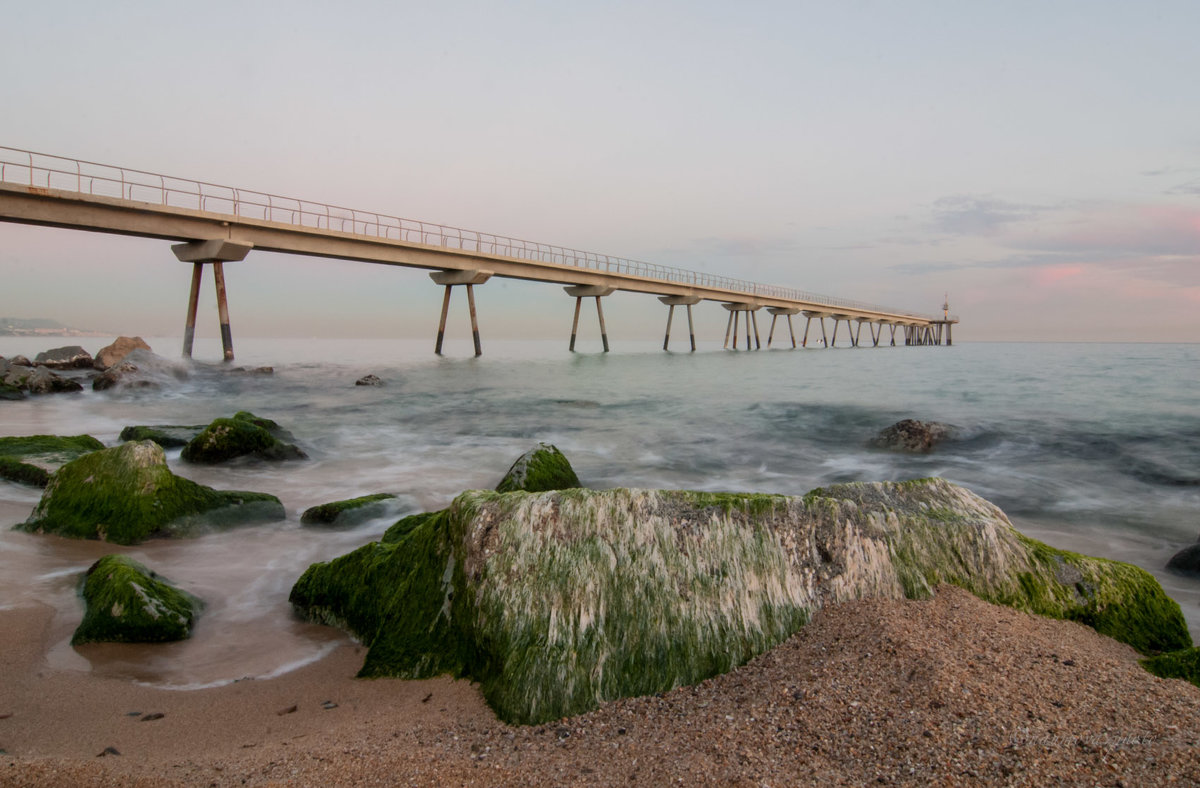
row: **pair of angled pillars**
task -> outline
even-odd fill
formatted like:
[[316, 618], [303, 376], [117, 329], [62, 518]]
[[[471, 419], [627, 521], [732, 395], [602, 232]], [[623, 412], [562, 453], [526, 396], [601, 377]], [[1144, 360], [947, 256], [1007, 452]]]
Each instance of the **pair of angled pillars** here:
[[[761, 341], [757, 325], [756, 312], [762, 307], [743, 303], [726, 303], [721, 305], [729, 311], [724, 347], [729, 348], [731, 336], [733, 341], [733, 349], [737, 350], [739, 323], [739, 314], [745, 313], [745, 336], [747, 349], [761, 349]], [[792, 348], [797, 346], [792, 317], [800, 312], [799, 308], [776, 307], [768, 307], [768, 312], [773, 316], [769, 330], [767, 346], [771, 347], [778, 318], [784, 315], [787, 319]], [[753, 327], [753, 346], [751, 340], [751, 331]]]

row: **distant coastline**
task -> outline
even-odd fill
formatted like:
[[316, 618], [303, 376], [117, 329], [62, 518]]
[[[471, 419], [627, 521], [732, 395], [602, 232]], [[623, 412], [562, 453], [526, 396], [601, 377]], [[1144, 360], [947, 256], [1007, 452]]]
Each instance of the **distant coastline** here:
[[109, 332], [104, 332], [91, 329], [81, 329], [68, 326], [56, 320], [44, 318], [31, 318], [27, 319], [6, 317], [0, 317], [0, 336], [75, 336], [84, 337], [107, 336]]

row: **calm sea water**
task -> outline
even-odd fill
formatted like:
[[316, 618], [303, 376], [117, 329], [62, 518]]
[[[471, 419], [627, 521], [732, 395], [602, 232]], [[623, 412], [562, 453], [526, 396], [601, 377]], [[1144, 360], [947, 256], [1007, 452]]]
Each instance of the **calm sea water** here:
[[[294, 619], [286, 600], [291, 585], [310, 563], [337, 556], [376, 537], [401, 514], [443, 506], [462, 489], [493, 487], [514, 459], [540, 439], [560, 446], [586, 485], [801, 493], [829, 483], [943, 476], [999, 504], [1022, 531], [1060, 547], [1135, 563], [1155, 574], [1183, 608], [1200, 642], [1200, 584], [1160, 570], [1172, 553], [1200, 535], [1200, 345], [1088, 344], [962, 344], [949, 348], [865, 348], [664, 353], [654, 344], [615, 343], [614, 353], [568, 353], [560, 343], [488, 341], [483, 358], [472, 358], [469, 344], [449, 343], [446, 357], [433, 357], [429, 341], [239, 339], [237, 365], [273, 365], [273, 376], [229, 375], [215, 341], [199, 341], [187, 378], [157, 390], [56, 395], [0, 404], [0, 435], [88, 433], [111, 445], [130, 424], [197, 424], [244, 409], [274, 419], [292, 431], [311, 457], [303, 462], [196, 467], [181, 463], [176, 450], [167, 454], [175, 472], [217, 488], [266, 491], [281, 497], [288, 511], [287, 521], [180, 541], [157, 541], [129, 548], [0, 530], [0, 607], [37, 600], [56, 610], [47, 660], [54, 667], [99, 672], [182, 689], [277, 673], [320, 657], [345, 636]], [[106, 552], [126, 552], [208, 601], [192, 640], [167, 646], [68, 646], [83, 609], [75, 591], [81, 571]], [[339, 532], [300, 527], [299, 516], [310, 505], [382, 491], [399, 495], [389, 515]], [[881, 428], [907, 416], [957, 425], [960, 438], [927, 456], [872, 450], [867, 443]], [[23, 521], [39, 498], [40, 490], [0, 481], [0, 526]], [[9, 357], [70, 343], [97, 352], [105, 340], [0, 337], [0, 355]], [[150, 343], [164, 358], [177, 358], [179, 338], [151, 338]], [[354, 380], [370, 372], [384, 379], [383, 387], [355, 387]]]

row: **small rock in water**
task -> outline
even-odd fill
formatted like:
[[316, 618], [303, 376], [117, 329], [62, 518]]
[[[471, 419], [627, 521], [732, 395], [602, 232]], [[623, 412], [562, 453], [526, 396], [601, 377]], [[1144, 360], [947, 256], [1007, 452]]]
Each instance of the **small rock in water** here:
[[148, 351], [152, 351], [151, 347], [140, 337], [120, 336], [111, 344], [98, 351], [94, 360], [94, 365], [97, 369], [104, 370], [111, 368], [120, 362], [128, 355], [135, 350], [140, 349]]
[[1175, 573], [1187, 576], [1200, 576], [1200, 541], [1187, 547], [1173, 555], [1166, 565], [1166, 569]]
[[228, 370], [231, 374], [254, 375], [273, 375], [274, 371], [273, 366], [248, 367], [240, 366]]
[[49, 367], [55, 369], [84, 368], [90, 368], [94, 366], [94, 358], [80, 346], [65, 346], [38, 353], [34, 360], [36, 365]]
[[383, 380], [374, 374], [369, 374], [355, 381], [355, 386], [379, 386], [383, 385]]
[[936, 445], [953, 436], [954, 427], [936, 422], [927, 422], [911, 419], [904, 419], [881, 431], [872, 444], [878, 447], [913, 452], [929, 452]]

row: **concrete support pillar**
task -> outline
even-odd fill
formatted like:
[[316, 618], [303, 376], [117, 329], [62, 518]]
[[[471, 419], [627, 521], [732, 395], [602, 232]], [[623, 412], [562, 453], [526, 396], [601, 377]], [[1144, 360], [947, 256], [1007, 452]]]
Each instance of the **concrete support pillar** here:
[[193, 263], [193, 269], [185, 327], [182, 354], [189, 359], [192, 355], [196, 316], [203, 265], [210, 262], [213, 266], [224, 361], [233, 361], [234, 355], [223, 263], [244, 260], [253, 245], [218, 239], [213, 239], [172, 245], [172, 250], [178, 260]]
[[591, 297], [595, 299], [602, 342], [603, 352], [609, 352], [609, 346], [601, 302], [601, 298], [610, 295], [615, 292], [615, 288], [596, 285], [577, 285], [573, 286], [565, 286], [564, 291], [569, 295], [575, 297], [576, 301], [572, 331], [569, 347], [570, 352], [574, 352], [581, 304], [583, 298]]
[[700, 302], [700, 296], [659, 296], [660, 302], [669, 306], [663, 349], [668, 351], [671, 324], [674, 308], [678, 305], [686, 306], [688, 319], [690, 343], [692, 352], [696, 351], [692, 310], [692, 306]]
[[[761, 307], [746, 303], [725, 303], [721, 305], [731, 313], [727, 326], [725, 347], [728, 347], [728, 341], [731, 331], [733, 338], [733, 349], [737, 350], [739, 313], [745, 313], [745, 328], [746, 350], [756, 349], [761, 349], [761, 343], [755, 313]], [[753, 326], [753, 339], [751, 332]]]
[[946, 346], [952, 346], [952, 324], [947, 322], [946, 327]]
[[482, 356], [481, 343], [477, 319], [477, 313], [473, 290], [474, 285], [485, 283], [492, 276], [492, 272], [473, 270], [447, 270], [430, 272], [429, 276], [435, 284], [443, 285], [445, 289], [434, 353], [441, 356], [449, 306], [453, 287], [461, 285], [466, 287], [468, 306], [475, 356]]
[[[835, 323], [832, 338], [832, 342], [826, 346], [829, 347], [836, 347], [836, 341], [838, 329], [840, 322], [839, 316], [834, 316]], [[822, 328], [824, 328], [824, 324], [822, 322]]]
[[828, 342], [825, 331], [824, 318], [832, 316], [830, 313], [816, 311], [806, 310], [802, 312], [806, 318], [806, 325], [803, 339], [802, 346], [806, 348], [810, 324], [812, 319], [818, 319], [821, 327], [823, 345], [828, 346]]
[[890, 341], [890, 345], [894, 347], [896, 345], [895, 336], [897, 325], [892, 323], [890, 326], [890, 333], [891, 337]]
[[796, 343], [792, 321], [792, 316], [800, 311], [798, 308], [773, 307], [768, 307], [768, 311], [772, 316], [771, 329], [768, 339], [768, 347], [771, 347], [776, 318], [781, 315], [787, 316], [788, 328], [792, 346], [796, 348]]

